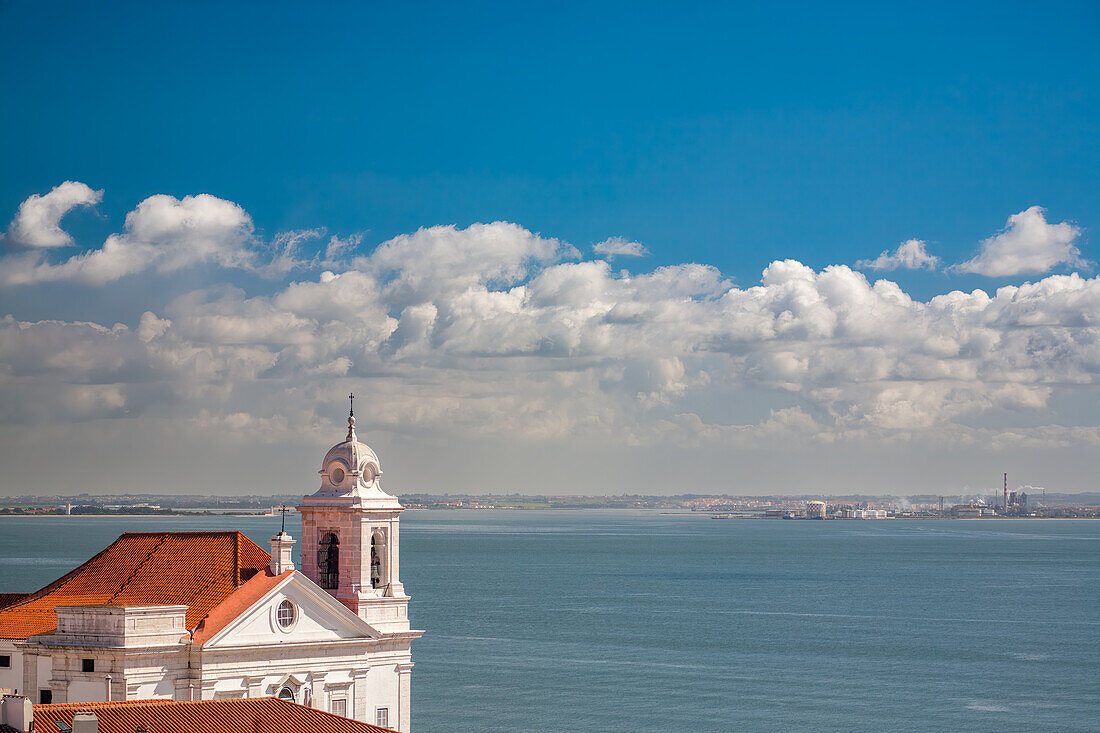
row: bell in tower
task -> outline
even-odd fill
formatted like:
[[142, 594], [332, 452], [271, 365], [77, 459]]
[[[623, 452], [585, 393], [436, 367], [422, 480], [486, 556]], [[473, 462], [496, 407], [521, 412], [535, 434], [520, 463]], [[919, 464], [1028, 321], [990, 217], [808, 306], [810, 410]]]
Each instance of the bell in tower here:
[[410, 627], [407, 615], [408, 598], [399, 579], [399, 515], [403, 509], [397, 499], [382, 490], [380, 461], [372, 449], [358, 440], [355, 429], [354, 395], [350, 395], [347, 437], [327, 452], [321, 464], [319, 490], [304, 498], [298, 509], [302, 519], [302, 570], [304, 574], [381, 632], [407, 631]]

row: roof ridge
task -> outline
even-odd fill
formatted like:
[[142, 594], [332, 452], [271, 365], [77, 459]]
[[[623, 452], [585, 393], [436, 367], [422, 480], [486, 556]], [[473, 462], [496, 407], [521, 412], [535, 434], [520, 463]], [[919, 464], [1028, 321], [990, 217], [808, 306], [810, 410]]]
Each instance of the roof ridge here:
[[241, 534], [240, 530], [182, 530], [178, 531], [170, 530], [165, 530], [161, 531], [135, 532], [124, 532], [120, 536], [149, 536], [172, 535], [220, 535]]
[[135, 577], [165, 542], [166, 537], [162, 537], [158, 543], [150, 550], [146, 556], [134, 569], [122, 584], [120, 585], [118, 590], [108, 599], [107, 604], [111, 604], [127, 587]]

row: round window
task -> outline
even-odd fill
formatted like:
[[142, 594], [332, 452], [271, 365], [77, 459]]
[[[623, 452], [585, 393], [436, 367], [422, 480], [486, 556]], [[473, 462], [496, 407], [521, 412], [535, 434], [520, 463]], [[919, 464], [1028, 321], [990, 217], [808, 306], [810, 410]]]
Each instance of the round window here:
[[330, 473], [331, 482], [335, 485], [342, 483], [345, 477], [345, 471], [340, 467], [334, 467]]
[[278, 698], [284, 700], [293, 702], [295, 699], [295, 695], [293, 690], [289, 687], [283, 687], [278, 694]]
[[283, 600], [277, 608], [276, 618], [280, 627], [287, 629], [294, 625], [296, 618], [296, 609], [293, 603], [289, 600]]

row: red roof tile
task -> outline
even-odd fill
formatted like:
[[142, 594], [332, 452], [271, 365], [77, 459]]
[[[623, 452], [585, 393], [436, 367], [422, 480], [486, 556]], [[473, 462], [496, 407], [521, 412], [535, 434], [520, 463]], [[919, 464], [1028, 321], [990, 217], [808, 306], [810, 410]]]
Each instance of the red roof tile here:
[[189, 629], [195, 628], [206, 615], [236, 590], [238, 586], [264, 570], [271, 560], [269, 554], [239, 532], [162, 532], [158, 533], [125, 533], [104, 550], [60, 579], [10, 606], [0, 609], [0, 638], [24, 639], [31, 635], [50, 632], [56, 628], [56, 606], [121, 605], [187, 605], [186, 623]]
[[0, 609], [4, 608], [28, 597], [31, 593], [0, 593]]
[[389, 730], [275, 698], [268, 697], [243, 699], [184, 702], [156, 700], [38, 705], [34, 706], [35, 733], [58, 733], [57, 722], [71, 726], [74, 713], [87, 711], [96, 714], [99, 733], [133, 733], [138, 726], [144, 726], [149, 733], [385, 733]]

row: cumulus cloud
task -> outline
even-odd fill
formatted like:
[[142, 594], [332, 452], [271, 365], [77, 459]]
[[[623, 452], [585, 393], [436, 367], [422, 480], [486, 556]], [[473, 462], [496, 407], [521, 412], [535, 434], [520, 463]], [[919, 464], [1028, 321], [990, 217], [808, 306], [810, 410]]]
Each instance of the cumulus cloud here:
[[883, 251], [875, 260], [860, 260], [856, 263], [858, 268], [891, 271], [901, 268], [906, 269], [924, 269], [933, 270], [938, 266], [939, 258], [928, 253], [925, 248], [926, 243], [922, 240], [912, 239], [901, 243], [893, 252]]
[[[511, 440], [613, 441], [628, 445], [757, 445], [777, 440], [820, 444], [849, 439], [903, 440], [916, 436], [989, 445], [1092, 445], [1098, 430], [1087, 426], [1022, 427], [1002, 438], [971, 424], [989, 417], [1035, 426], [1063, 391], [1096, 385], [1100, 369], [1100, 279], [1061, 274], [989, 293], [956, 291], [919, 301], [889, 280], [871, 281], [852, 268], [838, 264], [817, 270], [792, 259], [770, 263], [754, 286], [738, 287], [713, 266], [683, 263], [641, 273], [615, 272], [605, 259], [586, 260], [569, 244], [504, 221], [467, 227], [435, 226], [394, 238], [348, 262], [340, 262], [360, 243], [330, 242], [331, 268], [258, 294], [221, 284], [191, 292], [155, 309], [139, 308], [125, 325], [0, 317], [0, 405], [9, 424], [40, 419], [142, 419], [169, 403], [196, 429], [246, 432], [254, 426], [286, 434], [319, 426], [318, 406], [351, 389], [373, 395], [362, 415], [371, 428], [436, 436], [497, 436]], [[153, 197], [132, 213], [123, 232], [108, 241], [147, 267], [168, 271], [192, 261], [255, 267], [251, 222], [240, 207], [217, 199]], [[107, 282], [120, 271], [109, 262], [71, 267], [89, 282]], [[279, 242], [287, 261], [302, 259], [295, 237], [320, 238], [319, 232], [298, 232]], [[749, 393], [769, 409], [747, 417], [740, 396]]]
[[[232, 396], [258, 380], [307, 402], [326, 386], [350, 379], [374, 382], [386, 405], [371, 417], [395, 429], [464, 430], [538, 438], [610, 433], [638, 443], [665, 437], [674, 428], [686, 431], [679, 440], [745, 440], [747, 435], [802, 432], [818, 440], [846, 435], [932, 430], [983, 414], [1042, 412], [1059, 386], [1095, 384], [1100, 364], [1100, 280], [1069, 274], [995, 292], [953, 292], [921, 303], [887, 280], [873, 282], [844, 265], [817, 271], [791, 259], [770, 264], [755, 287], [735, 288], [713, 268], [686, 264], [637, 276], [611, 272], [606, 262], [554, 262], [568, 249], [511, 225], [494, 230], [438, 228], [388, 242], [362, 261], [366, 269], [323, 274], [316, 282], [294, 282], [272, 295], [250, 297], [239, 289], [215, 288], [178, 298], [160, 315], [144, 312], [135, 328], [49, 321], [0, 323], [0, 354], [8, 400], [21, 402], [19, 384], [42, 379], [104, 386], [82, 400], [82, 415], [140, 408], [143, 383], [160, 381], [217, 415], [215, 400], [232, 416], [246, 411]], [[688, 400], [738, 389], [788, 394], [802, 405], [757, 424], [700, 426], [695, 418], [660, 414]], [[470, 261], [488, 248], [502, 255], [490, 268], [477, 268]]]
[[515, 224], [504, 222], [496, 222], [489, 224], [474, 224], [463, 230], [452, 225], [423, 228], [412, 234], [399, 236], [381, 244], [369, 257], [358, 259], [352, 264], [374, 274], [385, 282], [389, 298], [402, 303], [422, 302], [442, 290], [454, 292], [493, 285], [513, 284], [525, 278], [531, 268], [568, 258], [579, 257], [579, 252], [571, 245], [552, 238], [543, 238]]
[[955, 265], [951, 269], [958, 272], [979, 274], [991, 277], [1002, 277], [1025, 274], [1042, 274], [1061, 264], [1076, 266], [1083, 265], [1076, 242], [1082, 232], [1079, 228], [1067, 222], [1049, 224], [1045, 218], [1045, 210], [1038, 206], [1033, 206], [1010, 217], [1004, 230], [982, 242], [978, 255], [968, 261]]
[[209, 262], [225, 267], [241, 267], [255, 264], [255, 253], [250, 247], [253, 227], [251, 219], [240, 205], [206, 194], [177, 198], [166, 195], [154, 195], [144, 200], [126, 216], [124, 231], [110, 236], [100, 248], [76, 255], [59, 264], [52, 264], [37, 255], [17, 255], [6, 257], [0, 265], [0, 284], [21, 285], [52, 281], [73, 281], [96, 285], [110, 283], [125, 276], [153, 268], [160, 272], [172, 272], [186, 266]]
[[596, 255], [607, 257], [609, 259], [618, 256], [628, 256], [641, 257], [648, 256], [649, 252], [647, 248], [639, 242], [631, 241], [619, 236], [614, 236], [598, 243], [593, 246], [593, 250]]
[[95, 191], [82, 182], [65, 181], [44, 195], [33, 194], [21, 204], [8, 229], [7, 239], [16, 244], [29, 247], [46, 248], [67, 246], [73, 244], [72, 237], [60, 228], [60, 220], [72, 209], [82, 206], [93, 206], [102, 200], [103, 190]]

